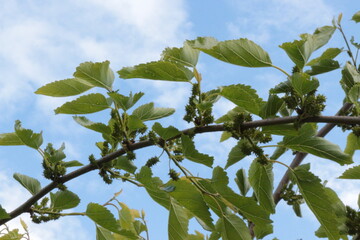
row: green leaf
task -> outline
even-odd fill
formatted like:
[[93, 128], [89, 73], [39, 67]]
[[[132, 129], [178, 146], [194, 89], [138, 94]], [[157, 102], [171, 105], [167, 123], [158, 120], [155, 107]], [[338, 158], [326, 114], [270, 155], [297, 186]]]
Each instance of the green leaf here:
[[337, 69], [340, 68], [340, 64], [336, 61], [331, 59], [324, 59], [322, 60], [321, 60], [317, 63], [312, 65], [311, 68], [311, 70], [306, 71], [306, 73], [312, 76], [332, 71]]
[[238, 106], [253, 114], [259, 115], [262, 104], [262, 99], [257, 95], [256, 91], [249, 86], [241, 84], [236, 84], [238, 85], [233, 85], [222, 87], [220, 94], [222, 96], [229, 100]]
[[310, 172], [307, 168], [307, 166], [302, 166], [295, 168], [292, 172], [293, 179], [297, 184], [300, 191], [305, 201], [318, 220], [321, 224], [330, 240], [338, 240], [340, 237], [339, 228], [340, 226], [337, 220], [338, 218], [334, 211], [334, 207], [332, 204], [331, 198], [325, 188], [321, 183], [321, 180]]
[[285, 147], [281, 147], [281, 145], [279, 148], [278, 146], [270, 157], [271, 160], [276, 160], [284, 154], [287, 150]]
[[207, 37], [198, 37], [197, 39], [189, 42], [190, 45], [194, 48], [204, 52], [222, 61], [233, 64], [246, 67], [267, 67], [272, 66], [271, 60], [267, 52], [263, 50], [260, 46], [249, 40], [243, 38], [235, 40], [231, 40], [218, 42], [215, 38]]
[[360, 107], [358, 100], [359, 100], [360, 96], [360, 84], [357, 84], [353, 86], [349, 89], [348, 93], [348, 97], [347, 95], [349, 101], [354, 104], [357, 109], [359, 109]]
[[274, 177], [272, 169], [272, 164], [263, 165], [254, 160], [251, 165], [249, 169], [249, 181], [251, 185], [254, 190], [254, 193], [260, 205], [265, 209], [271, 213], [275, 213], [275, 205], [274, 200], [272, 195], [273, 189], [273, 185]]
[[307, 132], [306, 125], [301, 128], [298, 136], [290, 137], [285, 137], [282, 143], [284, 147], [286, 147], [296, 151], [298, 151], [312, 154], [319, 157], [329, 159], [334, 161], [342, 165], [352, 163], [352, 159], [350, 155], [346, 154], [341, 150], [339, 146], [330, 142], [323, 138], [319, 137], [312, 136]]
[[13, 176], [15, 180], [16, 180], [24, 187], [33, 195], [37, 194], [41, 189], [41, 185], [39, 181], [37, 179], [24, 175], [23, 175], [19, 173], [15, 173]]
[[262, 106], [259, 114], [263, 119], [275, 117], [278, 112], [283, 104], [284, 104], [284, 101], [276, 95], [270, 94], [267, 103]]
[[187, 68], [179, 64], [174, 63], [166, 61], [157, 61], [155, 62], [151, 62], [144, 64], [137, 65], [133, 67], [125, 67], [118, 71], [119, 76], [124, 79], [138, 78], [158, 80], [172, 81], [189, 82], [194, 76], [193, 72]]
[[280, 83], [275, 86], [275, 87], [270, 89], [269, 92], [270, 94], [274, 94], [285, 93], [290, 92], [292, 90], [290, 81], [288, 80], [286, 81], [280, 82]]
[[33, 133], [33, 131], [29, 129], [26, 129], [22, 128], [21, 123], [19, 120], [16, 120], [15, 123], [15, 132], [20, 140], [24, 143], [23, 144], [35, 149], [37, 149], [42, 145], [43, 141], [42, 132], [38, 133]]
[[262, 128], [262, 132], [268, 134], [284, 136], [296, 136], [298, 135], [298, 131], [296, 129], [293, 124], [279, 124], [281, 125], [263, 126]]
[[6, 133], [0, 134], [0, 145], [3, 146], [11, 146], [20, 145], [24, 145], [24, 144], [21, 140], [17, 135], [15, 132], [13, 133]]
[[121, 205], [121, 209], [119, 212], [119, 220], [121, 228], [124, 229], [128, 230], [136, 234], [136, 231], [134, 225], [135, 217], [130, 208], [125, 204], [121, 202], [119, 202], [120, 207]]
[[245, 169], [242, 168], [237, 171], [235, 181], [239, 189], [242, 196], [246, 196], [247, 192], [249, 191], [251, 187], [247, 177]]
[[175, 109], [171, 108], [154, 108], [154, 103], [153, 102], [146, 104], [142, 105], [136, 109], [132, 112], [132, 115], [137, 116], [140, 120], [145, 121], [154, 120], [166, 117], [173, 114], [175, 111]]
[[186, 135], [182, 135], [181, 137], [181, 141], [183, 153], [184, 157], [194, 162], [198, 163], [203, 164], [206, 166], [211, 167], [213, 163], [214, 159], [214, 158], [206, 154], [199, 153], [195, 146], [194, 142], [190, 139], [190, 137]]
[[166, 127], [168, 128], [163, 128], [161, 124], [157, 122], [153, 125], [152, 129], [155, 133], [159, 135], [163, 140], [167, 140], [172, 138], [181, 134], [181, 132], [176, 128], [172, 126]]
[[195, 234], [193, 234], [187, 235], [189, 236], [185, 239], [188, 240], [205, 240], [205, 238], [203, 234], [197, 231], [195, 231]]
[[164, 185], [160, 178], [156, 177], [152, 177], [152, 173], [151, 169], [145, 166], [143, 166], [138, 174], [135, 175], [137, 181], [138, 181], [143, 184], [146, 190], [152, 199], [167, 209], [171, 208], [170, 207], [170, 197], [168, 193], [160, 189], [160, 186]]
[[168, 225], [168, 239], [171, 240], [184, 240], [187, 238], [188, 234], [188, 230], [189, 220], [188, 215], [185, 209], [177, 203], [176, 202], [175, 200], [171, 198]]
[[235, 117], [239, 114], [237, 113], [243, 113], [245, 112], [244, 108], [236, 106], [236, 107], [228, 111], [227, 113], [216, 120], [215, 123], [222, 123], [232, 121], [234, 121]]
[[212, 185], [215, 190], [225, 199], [230, 203], [237, 208], [240, 213], [255, 224], [254, 230], [256, 237], [260, 239], [269, 234], [272, 233], [272, 229], [271, 222], [272, 222], [269, 218], [269, 214], [266, 210], [259, 206], [253, 198], [243, 197], [235, 193], [232, 189], [227, 186], [229, 181], [225, 171], [221, 167], [217, 167], [213, 169]]
[[138, 239], [138, 237], [132, 232], [125, 229], [120, 229], [120, 227], [114, 216], [108, 209], [101, 205], [94, 203], [89, 203], [87, 207], [86, 214], [86, 215], [98, 225], [110, 231], [127, 237], [131, 239]]
[[141, 92], [135, 93], [133, 96], [131, 92], [129, 96], [129, 97], [122, 95], [116, 92], [109, 92], [108, 94], [111, 98], [119, 107], [125, 111], [126, 111], [136, 104], [139, 100], [139, 99], [145, 94]]
[[140, 117], [133, 115], [131, 115], [128, 117], [127, 126], [128, 127], [130, 131], [135, 131], [142, 128], [146, 127], [146, 126], [143, 122], [143, 121], [138, 118]]
[[313, 59], [306, 64], [308, 66], [312, 66], [319, 63], [321, 60], [332, 59], [333, 59], [340, 54], [343, 50], [343, 48], [328, 48], [327, 50], [323, 52], [323, 53], [320, 57], [316, 58]]
[[221, 142], [225, 141], [232, 137], [232, 133], [230, 132], [224, 131], [224, 133], [223, 131], [220, 139], [220, 143]]
[[295, 73], [291, 76], [290, 80], [291, 84], [296, 92], [301, 96], [303, 96], [308, 93], [316, 90], [319, 86], [319, 81], [315, 78], [311, 78], [310, 75], [309, 75], [305, 73]]
[[336, 29], [336, 27], [332, 26], [322, 26], [324, 27], [317, 28], [314, 32], [312, 36], [313, 38], [313, 45], [314, 51], [318, 49], [328, 43], [328, 42], [332, 36]]
[[191, 47], [188, 42], [184, 42], [184, 44], [182, 48], [167, 48], [163, 51], [162, 56], [162, 60], [181, 64], [187, 66], [191, 67], [195, 67], [198, 61], [199, 51]]
[[23, 239], [23, 234], [20, 234], [18, 229], [15, 229], [10, 231], [6, 234], [1, 236], [0, 239], [1, 240], [19, 240]]
[[112, 233], [108, 230], [99, 226], [96, 226], [96, 240], [115, 240], [115, 239]]
[[331, 26], [326, 26], [319, 28], [317, 28], [313, 34], [305, 34], [301, 35], [302, 40], [297, 40], [290, 42], [283, 43], [280, 47], [285, 50], [285, 51], [292, 61], [296, 64], [299, 69], [303, 69], [309, 58], [313, 52], [327, 43], [336, 29], [335, 27]]
[[349, 89], [353, 87], [355, 83], [360, 83], [360, 75], [357, 71], [355, 67], [348, 62], [347, 62], [344, 67], [342, 71], [342, 78], [340, 82], [346, 93], [350, 90]]
[[356, 23], [360, 22], [360, 11], [356, 12], [353, 16], [351, 20], [355, 21]]
[[83, 116], [73, 116], [73, 119], [79, 124], [84, 127], [92, 130], [98, 132], [105, 134], [111, 134], [111, 128], [106, 125], [102, 123], [96, 123], [91, 121], [85, 117]]
[[55, 193], [50, 193], [51, 204], [51, 208], [59, 210], [68, 209], [76, 207], [80, 202], [80, 198], [74, 193], [70, 191], [66, 190], [64, 191], [58, 191]]
[[62, 165], [66, 167], [66, 168], [69, 167], [76, 167], [85, 165], [80, 162], [76, 160], [71, 160], [73, 161], [63, 162], [62, 161]]
[[117, 158], [116, 163], [114, 167], [118, 169], [121, 169], [134, 174], [137, 168], [134, 164], [133, 161], [129, 160], [126, 156], [121, 156]]
[[346, 170], [339, 178], [342, 179], [360, 179], [360, 166], [355, 166], [351, 168]]
[[349, 154], [347, 155], [353, 156], [355, 151], [360, 149], [360, 138], [353, 133], [350, 133], [347, 138], [347, 142], [346, 147], [344, 151], [344, 153]]
[[355, 40], [353, 36], [352, 36], [350, 40], [350, 42], [355, 48], [360, 49], [360, 43], [355, 42]]
[[65, 114], [84, 114], [93, 113], [101, 111], [110, 107], [108, 102], [107, 101], [107, 100], [102, 94], [98, 93], [92, 93], [94, 94], [84, 95], [70, 102], [67, 102], [61, 106], [56, 109], [55, 108], [55, 113], [58, 114], [60, 113]]
[[4, 208], [2, 208], [1, 204], [0, 207], [0, 220], [3, 219], [11, 218], [11, 217], [6, 211]]
[[88, 85], [95, 86], [107, 89], [107, 90], [111, 90], [114, 79], [114, 75], [113, 71], [109, 67], [110, 62], [109, 61], [105, 61], [103, 62], [95, 62], [97, 63], [89, 62], [82, 63], [76, 68], [76, 72], [74, 73], [74, 77], [79, 79]]
[[247, 156], [247, 155], [243, 153], [241, 149], [242, 149], [242, 145], [247, 144], [249, 144], [248, 140], [242, 139], [239, 141], [238, 141], [237, 145], [232, 148], [228, 155], [227, 163], [226, 164], [225, 169], [226, 169], [232, 165], [238, 162]]
[[303, 68], [308, 60], [313, 50], [312, 49], [311, 44], [307, 41], [303, 39], [301, 40], [296, 40], [292, 42], [286, 42], [281, 45], [280, 44], [280, 48], [284, 49], [287, 54], [289, 57], [296, 65], [299, 69], [303, 69]]
[[222, 224], [221, 222], [222, 228], [221, 234], [223, 240], [252, 240], [252, 238], [249, 232], [248, 228], [241, 218], [240, 218], [234, 214], [227, 214], [229, 215], [224, 215], [222, 218]]
[[55, 97], [64, 97], [77, 95], [82, 93], [94, 87], [91, 83], [89, 86], [89, 84], [82, 81], [76, 78], [72, 78], [70, 79], [66, 79], [49, 83], [39, 88], [35, 93], [38, 94]]
[[199, 192], [195, 186], [186, 180], [181, 179], [177, 181], [171, 181], [166, 185], [175, 187], [175, 190], [169, 193], [177, 202], [188, 210], [197, 217], [202, 220], [202, 222], [206, 224], [206, 226], [212, 229], [214, 228], [209, 210], [203, 198], [201, 193]]

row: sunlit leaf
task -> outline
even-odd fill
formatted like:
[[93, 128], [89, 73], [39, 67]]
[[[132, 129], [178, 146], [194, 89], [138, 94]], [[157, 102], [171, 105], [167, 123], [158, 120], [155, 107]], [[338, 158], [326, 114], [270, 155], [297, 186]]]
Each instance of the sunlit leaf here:
[[53, 82], [47, 84], [39, 88], [35, 93], [38, 94], [55, 97], [61, 97], [72, 96], [80, 94], [94, 87], [92, 84], [88, 84], [76, 78], [72, 78], [70, 79], [66, 79]]
[[238, 106], [253, 114], [259, 115], [262, 104], [262, 99], [257, 95], [256, 91], [249, 86], [241, 84], [236, 84], [238, 85], [233, 85], [222, 87], [220, 94], [222, 96], [229, 100]]
[[236, 172], [236, 176], [235, 181], [239, 189], [242, 196], [246, 196], [247, 192], [249, 191], [251, 187], [247, 175], [246, 177], [246, 173], [245, 169], [241, 168]]
[[332, 71], [337, 69], [341, 67], [340, 66], [339, 62], [331, 59], [324, 59], [312, 65], [311, 66], [311, 70], [305, 72], [308, 74], [312, 76]]
[[275, 213], [275, 205], [274, 200], [272, 195], [273, 189], [273, 185], [274, 177], [272, 169], [272, 164], [263, 165], [254, 160], [251, 165], [249, 169], [249, 181], [251, 185], [254, 190], [254, 193], [259, 203], [263, 208], [272, 213]]
[[344, 151], [344, 153], [349, 154], [351, 156], [353, 156], [355, 151], [360, 149], [360, 137], [356, 136], [354, 133], [350, 133], [347, 138], [347, 142], [346, 147]]
[[275, 135], [288, 136], [296, 136], [298, 135], [298, 131], [297, 130], [294, 126], [293, 124], [279, 124], [281, 125], [277, 125], [263, 126], [262, 129], [263, 133], [271, 134]]
[[126, 156], [121, 156], [116, 159], [115, 168], [124, 170], [131, 173], [135, 173], [135, 172], [137, 168], [133, 162], [134, 161], [129, 160]]
[[19, 173], [15, 173], [13, 176], [15, 180], [16, 180], [25, 188], [33, 195], [37, 194], [41, 189], [41, 187], [40, 183], [37, 179], [24, 175], [23, 175]]
[[109, 61], [106, 61], [102, 62], [95, 62], [97, 63], [89, 62], [85, 62], [81, 64], [76, 68], [76, 72], [74, 73], [74, 77], [80, 79], [85, 83], [89, 85], [105, 88], [105, 89], [110, 90], [112, 89], [112, 85], [114, 80], [114, 74], [110, 67], [109, 66], [110, 62]]
[[201, 193], [196, 188], [193, 184], [186, 180], [181, 179], [177, 181], [171, 181], [167, 184], [175, 187], [175, 190], [169, 193], [177, 202], [188, 210], [193, 214], [204, 222], [209, 228], [213, 229], [214, 227], [210, 213], [208, 207], [205, 202], [203, 198]]
[[334, 144], [323, 138], [319, 137], [311, 136], [307, 131], [306, 126], [303, 126], [300, 130], [299, 135], [291, 137], [289, 136], [285, 137], [282, 143], [284, 147], [286, 147], [296, 151], [298, 151], [312, 154], [316, 156], [332, 160], [342, 165], [352, 163], [352, 159], [350, 155], [346, 154], [342, 151], [338, 145]]
[[176, 128], [172, 126], [170, 126], [166, 128], [162, 127], [160, 123], [156, 122], [153, 126], [152, 129], [155, 133], [159, 135], [163, 140], [167, 140], [172, 138], [181, 134], [181, 132]]
[[272, 222], [269, 218], [269, 214], [266, 210], [259, 206], [253, 198], [244, 197], [237, 194], [228, 186], [229, 181], [225, 171], [221, 167], [217, 167], [213, 169], [212, 185], [215, 190], [225, 199], [230, 203], [237, 208], [240, 213], [255, 224], [254, 231], [257, 238], [261, 238], [273, 232], [271, 224]]
[[92, 130], [98, 132], [106, 134], [111, 134], [111, 128], [106, 125], [102, 123], [96, 123], [91, 121], [85, 117], [83, 116], [73, 116], [73, 119], [79, 124], [84, 127]]
[[346, 170], [339, 178], [342, 179], [360, 179], [360, 166], [355, 166], [351, 168]]
[[0, 134], [0, 145], [3, 146], [10, 146], [21, 145], [25, 145], [18, 136], [15, 132], [13, 133], [6, 133]]
[[325, 189], [325, 187], [321, 184], [321, 180], [310, 172], [307, 167], [300, 166], [293, 170], [292, 175], [294, 180], [297, 184], [300, 191], [310, 209], [321, 224], [325, 231], [329, 239], [334, 240], [338, 240], [340, 237], [339, 228], [340, 226], [332, 204], [331, 198]]
[[258, 45], [252, 41], [243, 38], [235, 40], [222, 41], [220, 42], [213, 38], [209, 37], [199, 37], [195, 40], [189, 41], [189, 42], [192, 47], [200, 50], [222, 61], [233, 64], [246, 67], [267, 67], [272, 66], [271, 60], [267, 52], [265, 51]]
[[50, 193], [51, 204], [51, 208], [60, 210], [73, 208], [77, 206], [80, 202], [80, 198], [74, 193], [70, 191], [66, 190], [64, 191], [58, 191], [55, 193]]
[[321, 56], [313, 59], [306, 64], [308, 66], [312, 66], [319, 63], [322, 60], [329, 59], [333, 59], [340, 54], [343, 50], [342, 48], [327, 48], [329, 49], [325, 50]]
[[183, 153], [184, 157], [194, 162], [203, 164], [206, 166], [211, 167], [213, 163], [214, 159], [214, 158], [206, 154], [201, 153], [195, 148], [195, 144], [194, 143], [190, 138], [190, 137], [186, 135], [182, 135], [181, 137], [181, 141]]
[[222, 123], [227, 122], [235, 120], [234, 119], [238, 114], [239, 113], [244, 113], [245, 111], [245, 109], [241, 107], [236, 106], [236, 107], [228, 111], [227, 113], [216, 120], [215, 123]]
[[135, 175], [137, 181], [138, 181], [143, 184], [146, 190], [152, 199], [162, 206], [169, 210], [170, 207], [170, 197], [168, 193], [160, 189], [160, 186], [164, 185], [160, 178], [156, 177], [152, 177], [152, 173], [151, 169], [145, 166], [141, 168], [140, 172]]
[[134, 94], [134, 96], [131, 92], [129, 96], [125, 96], [120, 94], [116, 92], [109, 92], [108, 94], [111, 98], [118, 106], [119, 107], [125, 111], [126, 111], [136, 104], [140, 98], [145, 94], [141, 92], [139, 92]]
[[182, 48], [175, 48], [177, 47], [171, 48], [166, 48], [162, 53], [162, 60], [167, 61], [173, 62], [185, 65], [191, 67], [195, 67], [198, 61], [199, 51], [200, 50], [195, 49], [190, 46], [188, 42], [185, 42]]
[[145, 121], [154, 120], [166, 117], [173, 114], [175, 111], [175, 109], [171, 108], [154, 108], [154, 103], [150, 102], [150, 103], [142, 105], [134, 110], [132, 113], [132, 115], [137, 116], [140, 120]]
[[3, 219], [11, 218], [11, 217], [6, 211], [4, 208], [2, 208], [1, 204], [0, 207], [0, 220]]
[[98, 225], [110, 231], [126, 237], [130, 239], [138, 239], [138, 236], [131, 231], [124, 229], [120, 229], [120, 226], [112, 213], [105, 207], [99, 204], [93, 203], [89, 203], [86, 210], [86, 215]]
[[170, 206], [168, 225], [168, 239], [171, 240], [184, 240], [186, 239], [188, 235], [188, 231], [189, 219], [185, 209], [181, 206], [173, 199], [171, 199]]
[[15, 125], [15, 132], [20, 140], [24, 143], [23, 144], [35, 149], [37, 149], [42, 145], [43, 141], [42, 132], [38, 133], [35, 133], [31, 130], [22, 128], [21, 123], [19, 120], [16, 120]]
[[277, 114], [281, 107], [284, 103], [284, 101], [276, 95], [270, 94], [268, 100], [261, 108], [259, 115], [264, 119], [273, 117]]
[[72, 160], [67, 162], [62, 162], [62, 165], [66, 167], [75, 167], [81, 166], [85, 165], [80, 162], [76, 160]]
[[115, 240], [113, 234], [108, 230], [99, 226], [96, 226], [96, 240]]
[[237, 216], [233, 214], [228, 214], [230, 215], [224, 215], [222, 218], [222, 223], [221, 221], [222, 229], [221, 234], [223, 240], [252, 240], [252, 238], [249, 232], [248, 228], [242, 219]]
[[250, 143], [247, 141], [249, 140], [241, 139], [237, 144], [237, 145], [232, 148], [228, 155], [227, 163], [226, 164], [225, 169], [226, 169], [232, 165], [238, 162], [247, 156], [247, 155], [242, 152], [242, 145]]
[[317, 89], [319, 86], [319, 81], [315, 78], [311, 78], [310, 75], [309, 75], [305, 73], [295, 73], [291, 76], [290, 80], [291, 84], [296, 92], [301, 96], [302, 96]]
[[131, 210], [125, 203], [119, 202], [120, 207], [121, 205], [121, 209], [119, 212], [119, 220], [121, 228], [124, 229], [128, 230], [132, 232], [136, 233], [133, 223], [135, 220], [135, 216], [133, 215]]
[[0, 240], [19, 240], [23, 239], [23, 234], [21, 234], [19, 233], [19, 229], [15, 229], [13, 230], [12, 230], [5, 234], [0, 237]]
[[352, 20], [356, 22], [356, 23], [360, 22], [360, 11], [357, 12], [353, 15]]
[[194, 76], [193, 72], [187, 68], [181, 65], [172, 62], [164, 61], [158, 61], [154, 62], [151, 62], [144, 64], [137, 65], [133, 67], [125, 67], [121, 69], [118, 73], [121, 78], [125, 79], [138, 78], [158, 80], [172, 81], [189, 82]]
[[342, 78], [340, 82], [346, 93], [357, 83], [360, 83], [360, 75], [357, 71], [355, 67], [348, 62], [347, 62], [344, 67], [342, 71]]
[[97, 112], [101, 111], [110, 107], [108, 102], [106, 98], [102, 94], [98, 93], [94, 93], [92, 94], [84, 95], [70, 102], [67, 102], [61, 106], [56, 109], [55, 108], [55, 113], [58, 114], [60, 113], [65, 114], [85, 114]]

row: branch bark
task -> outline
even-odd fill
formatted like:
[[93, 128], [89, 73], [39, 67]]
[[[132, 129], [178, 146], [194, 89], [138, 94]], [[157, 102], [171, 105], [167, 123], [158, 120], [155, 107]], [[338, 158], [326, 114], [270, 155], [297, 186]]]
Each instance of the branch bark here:
[[[65, 175], [56, 182], [52, 182], [43, 188], [36, 194], [34, 195], [10, 213], [9, 212], [10, 218], [0, 220], [0, 225], [4, 224], [15, 218], [25, 212], [29, 212], [32, 205], [57, 187], [58, 183], [65, 183], [88, 172], [95, 170], [99, 166], [116, 158], [126, 153], [125, 149], [120, 149], [97, 160], [95, 164], [89, 164]], [[311, 117], [301, 120], [304, 122], [329, 123], [324, 128], [319, 131], [318, 137], [321, 131], [324, 137], [336, 124], [360, 124], [360, 117], [336, 116], [318, 116], [316, 117]], [[243, 123], [241, 128], [253, 128], [265, 126], [286, 124], [298, 121], [298, 116], [288, 117], [268, 119], [252, 121]], [[182, 134], [195, 134], [211, 132], [224, 131], [224, 126], [222, 124], [190, 128], [182, 131]], [[128, 146], [129, 150], [133, 151], [154, 145], [154, 143], [150, 141], [141, 141]], [[278, 187], [281, 190], [280, 184], [287, 184], [288, 173], [286, 173]], [[306, 153], [300, 161], [298, 155], [296, 156], [299, 160], [293, 161], [296, 166], [297, 162], [301, 162], [306, 155]], [[342, 109], [344, 111], [350, 107], [346, 103]], [[178, 135], [172, 139], [178, 138], [182, 135]], [[275, 196], [279, 195], [280, 192]]]

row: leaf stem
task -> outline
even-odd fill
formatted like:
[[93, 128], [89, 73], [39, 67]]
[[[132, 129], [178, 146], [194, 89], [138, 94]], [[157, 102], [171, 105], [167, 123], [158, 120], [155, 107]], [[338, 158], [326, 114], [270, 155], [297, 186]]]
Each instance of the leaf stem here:
[[273, 65], [270, 66], [276, 69], [277, 69], [283, 73], [288, 77], [292, 76], [291, 75], [281, 68], [277, 66]]

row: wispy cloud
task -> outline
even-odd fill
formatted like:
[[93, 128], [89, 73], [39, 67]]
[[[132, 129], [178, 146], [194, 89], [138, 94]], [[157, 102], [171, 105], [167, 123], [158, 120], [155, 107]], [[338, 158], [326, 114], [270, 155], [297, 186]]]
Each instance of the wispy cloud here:
[[323, 25], [327, 25], [331, 24], [331, 20], [337, 13], [329, 4], [322, 0], [276, 0], [264, 1], [260, 0], [248, 1], [235, 1], [231, 0], [230, 2], [238, 11], [238, 20], [228, 23], [228, 32], [234, 37], [246, 37], [255, 41], [260, 44], [273, 43], [273, 41], [282, 40], [288, 38], [291, 40], [302, 32], [310, 32], [314, 30], [313, 28]]

